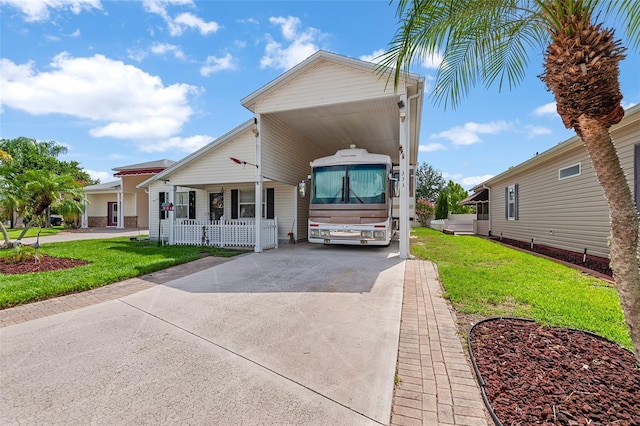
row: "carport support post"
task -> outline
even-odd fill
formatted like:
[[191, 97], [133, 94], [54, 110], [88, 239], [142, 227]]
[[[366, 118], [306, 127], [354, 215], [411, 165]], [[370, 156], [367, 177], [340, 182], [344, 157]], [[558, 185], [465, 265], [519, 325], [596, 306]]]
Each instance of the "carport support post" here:
[[169, 194], [169, 203], [174, 207], [167, 212], [168, 225], [168, 245], [174, 245], [174, 233], [175, 211], [175, 201], [176, 187], [175, 185], [170, 188]]
[[399, 127], [399, 161], [400, 165], [399, 184], [400, 188], [399, 223], [399, 255], [401, 259], [409, 259], [409, 191], [409, 170], [410, 152], [409, 129], [410, 116], [409, 113], [409, 106], [406, 94], [402, 94], [400, 98], [401, 105], [399, 113], [400, 126]]
[[255, 224], [256, 228], [255, 233], [255, 243], [254, 250], [257, 254], [263, 251], [262, 242], [262, 183], [261, 160], [261, 143], [260, 120], [260, 114], [256, 114], [254, 118], [254, 127], [253, 131], [256, 138], [256, 175], [255, 198]]

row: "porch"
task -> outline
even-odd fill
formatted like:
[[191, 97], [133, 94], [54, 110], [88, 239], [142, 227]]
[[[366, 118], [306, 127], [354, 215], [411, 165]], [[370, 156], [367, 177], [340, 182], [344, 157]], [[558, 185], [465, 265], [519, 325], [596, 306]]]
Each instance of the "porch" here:
[[[257, 228], [255, 219], [192, 220], [188, 219], [177, 222], [173, 225], [173, 244], [180, 245], [195, 245], [225, 247], [241, 247], [254, 248], [256, 244], [256, 234]], [[262, 249], [278, 248], [278, 228], [277, 219], [261, 219], [261, 238]]]

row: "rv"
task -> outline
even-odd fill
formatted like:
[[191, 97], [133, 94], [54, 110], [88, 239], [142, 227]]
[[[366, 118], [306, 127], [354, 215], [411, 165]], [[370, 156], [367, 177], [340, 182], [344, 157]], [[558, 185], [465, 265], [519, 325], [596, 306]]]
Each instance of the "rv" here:
[[[316, 159], [311, 163], [310, 188], [310, 203], [308, 225], [308, 240], [312, 243], [352, 245], [389, 245], [396, 228], [392, 216], [393, 196], [397, 189], [397, 180], [393, 178], [391, 158], [386, 155], [368, 153], [367, 149], [359, 149], [352, 145], [349, 149], [338, 150], [335, 155]], [[301, 183], [301, 194], [306, 192], [306, 183]]]

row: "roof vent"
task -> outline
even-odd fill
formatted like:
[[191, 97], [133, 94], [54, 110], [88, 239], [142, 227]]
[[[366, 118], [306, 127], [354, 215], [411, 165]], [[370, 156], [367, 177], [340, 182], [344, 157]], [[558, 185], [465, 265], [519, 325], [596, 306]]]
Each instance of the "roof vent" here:
[[355, 149], [356, 147], [356, 145], [354, 144], [350, 144], [350, 149]]

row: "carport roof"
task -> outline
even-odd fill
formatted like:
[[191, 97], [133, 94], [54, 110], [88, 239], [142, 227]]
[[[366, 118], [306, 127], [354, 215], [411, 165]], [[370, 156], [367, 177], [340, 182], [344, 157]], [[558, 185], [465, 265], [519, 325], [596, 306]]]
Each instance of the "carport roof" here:
[[[366, 149], [370, 152], [389, 155], [395, 165], [399, 163], [399, 97], [405, 93], [408, 97], [416, 96], [409, 102], [409, 134], [411, 149], [410, 164], [417, 164], [422, 108], [422, 94], [424, 86], [424, 78], [416, 74], [408, 73], [402, 75], [399, 91], [394, 91], [390, 73], [380, 72], [376, 64], [320, 50], [272, 81], [241, 100], [241, 104], [253, 112], [272, 114], [296, 132], [324, 149], [331, 154], [352, 144]], [[295, 107], [273, 111], [258, 111], [259, 104], [271, 96], [277, 96], [277, 92], [289, 85], [323, 62], [353, 69], [378, 79], [383, 90], [379, 95], [338, 103], [323, 103], [324, 99], [316, 105], [303, 108]]]

